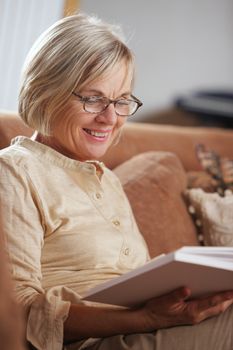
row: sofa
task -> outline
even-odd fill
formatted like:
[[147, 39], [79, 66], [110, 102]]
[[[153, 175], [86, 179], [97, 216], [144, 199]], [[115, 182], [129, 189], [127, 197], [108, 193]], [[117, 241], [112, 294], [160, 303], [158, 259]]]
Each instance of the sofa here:
[[[204, 144], [207, 148], [215, 150], [222, 157], [233, 158], [233, 130], [214, 128], [161, 125], [129, 121], [125, 126], [119, 143], [111, 147], [103, 159], [106, 165], [113, 170], [120, 180], [131, 204], [137, 223], [148, 245], [149, 250], [152, 257], [162, 253], [166, 253], [186, 245], [196, 246], [200, 244], [198, 237], [198, 228], [189, 212], [186, 198], [184, 194], [187, 189], [189, 174], [194, 172], [198, 173], [202, 171], [201, 165], [196, 156], [195, 148], [198, 143]], [[32, 136], [32, 130], [25, 125], [15, 112], [0, 111], [0, 148], [7, 147], [14, 136], [21, 135]], [[16, 312], [16, 317], [12, 317], [8, 326], [16, 330], [15, 337], [11, 338], [12, 342], [10, 346], [3, 347], [3, 349], [21, 349], [19, 345], [15, 345], [17, 338], [17, 327], [15, 328], [15, 320], [19, 317], [15, 307], [13, 316]], [[4, 300], [9, 299], [9, 295], [4, 288], [6, 278], [5, 273], [0, 275], [0, 294], [2, 304], [9, 305]], [[0, 331], [0, 338], [3, 339], [8, 334]], [[0, 324], [1, 322], [1, 312], [5, 311], [0, 308]], [[8, 280], [6, 289], [10, 289]]]
[[[164, 125], [158, 125], [150, 123], [134, 122], [129, 121], [124, 127], [120, 141], [110, 149], [103, 159], [104, 163], [115, 172], [120, 179], [130, 202], [139, 227], [148, 245], [151, 256], [153, 257], [162, 253], [166, 253], [185, 245], [198, 245], [197, 228], [188, 210], [187, 201], [184, 196], [188, 181], [188, 174], [202, 171], [201, 165], [196, 156], [195, 148], [197, 144], [203, 144], [208, 148], [217, 152], [220, 156], [233, 159], [233, 130], [229, 129]], [[15, 112], [0, 111], [0, 148], [7, 147], [14, 136], [21, 135], [32, 136], [32, 130], [25, 125]]]

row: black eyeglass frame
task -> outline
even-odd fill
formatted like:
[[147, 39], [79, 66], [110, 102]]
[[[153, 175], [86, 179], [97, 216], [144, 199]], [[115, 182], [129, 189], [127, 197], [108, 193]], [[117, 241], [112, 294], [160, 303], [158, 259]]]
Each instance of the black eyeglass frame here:
[[72, 94], [79, 98], [82, 103], [83, 103], [83, 107], [84, 111], [88, 113], [95, 114], [101, 113], [107, 109], [109, 105], [113, 103], [115, 108], [115, 104], [120, 101], [123, 100], [131, 101], [137, 103], [137, 107], [133, 113], [129, 115], [122, 115], [115, 111], [117, 115], [124, 117], [130, 117], [136, 113], [137, 111], [143, 104], [138, 98], [133, 95], [131, 95], [132, 99], [128, 99], [120, 98], [116, 100], [113, 100], [108, 98], [104, 96], [100, 96], [100, 98], [102, 98], [107, 101], [107, 103], [103, 110], [99, 112], [91, 112], [86, 110], [85, 108], [85, 104], [90, 98], [94, 96], [83, 96], [73, 91]]

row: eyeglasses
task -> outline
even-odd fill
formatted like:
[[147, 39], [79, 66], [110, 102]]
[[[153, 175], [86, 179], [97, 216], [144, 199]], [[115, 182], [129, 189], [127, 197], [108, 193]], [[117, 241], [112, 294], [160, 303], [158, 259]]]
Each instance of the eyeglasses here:
[[92, 113], [101, 113], [105, 110], [106, 110], [109, 105], [113, 103], [114, 105], [115, 111], [118, 116], [125, 116], [125, 117], [134, 115], [140, 106], [141, 107], [144, 104], [134, 96], [132, 94], [130, 99], [122, 98], [115, 100], [110, 99], [106, 97], [98, 96], [82, 96], [74, 92], [72, 93], [79, 98], [81, 103], [83, 104], [83, 108], [85, 112]]

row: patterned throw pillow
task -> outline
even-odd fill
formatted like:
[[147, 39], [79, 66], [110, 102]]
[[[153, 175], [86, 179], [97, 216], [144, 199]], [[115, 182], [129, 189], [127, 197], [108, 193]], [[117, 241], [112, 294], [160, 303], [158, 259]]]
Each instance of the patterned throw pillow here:
[[233, 190], [233, 160], [228, 159], [220, 157], [217, 153], [212, 150], [206, 150], [205, 146], [201, 144], [196, 146], [196, 151], [197, 157], [201, 165], [203, 170], [212, 178], [212, 185], [213, 189], [221, 195], [224, 195], [225, 190]]
[[199, 231], [199, 239], [202, 244], [210, 246], [228, 246], [233, 247], [233, 195], [231, 191], [223, 197], [218, 194], [220, 193], [207, 193], [200, 189], [193, 189], [185, 191], [190, 205], [189, 209], [191, 213], [194, 217]]

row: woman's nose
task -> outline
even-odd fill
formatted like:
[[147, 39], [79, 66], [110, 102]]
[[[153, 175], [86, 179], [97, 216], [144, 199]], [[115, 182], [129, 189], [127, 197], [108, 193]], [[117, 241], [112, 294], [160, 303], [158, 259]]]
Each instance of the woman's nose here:
[[103, 122], [110, 125], [114, 125], [116, 122], [118, 117], [115, 111], [115, 108], [113, 104], [109, 104], [109, 106], [102, 112], [97, 115], [96, 118], [98, 122]]

